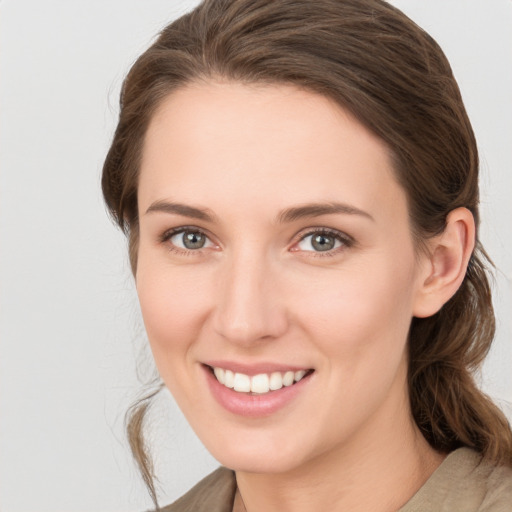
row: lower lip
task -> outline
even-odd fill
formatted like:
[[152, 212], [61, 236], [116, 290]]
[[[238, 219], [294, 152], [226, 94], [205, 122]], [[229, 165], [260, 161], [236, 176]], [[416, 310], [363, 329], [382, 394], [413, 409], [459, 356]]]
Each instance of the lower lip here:
[[244, 393], [237, 392], [222, 385], [215, 377], [209, 367], [203, 366], [210, 390], [217, 402], [228, 411], [234, 414], [246, 417], [263, 417], [271, 415], [287, 405], [299, 394], [304, 390], [311, 378], [311, 374], [309, 374], [295, 384], [273, 391], [261, 395]]

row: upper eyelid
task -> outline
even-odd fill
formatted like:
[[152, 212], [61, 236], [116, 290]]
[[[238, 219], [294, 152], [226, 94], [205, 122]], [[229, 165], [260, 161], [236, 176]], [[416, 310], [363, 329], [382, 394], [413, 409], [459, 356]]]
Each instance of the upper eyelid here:
[[[334, 228], [330, 228], [325, 226], [314, 226], [312, 227], [304, 228], [297, 233], [294, 238], [304, 237], [316, 233], [326, 233], [338, 235], [343, 238], [351, 239], [352, 237], [346, 233]], [[192, 225], [185, 225], [172, 228], [168, 229], [163, 232], [161, 236], [167, 236], [171, 234], [176, 234], [187, 230], [199, 232], [211, 237], [208, 230]]]
[[171, 236], [187, 231], [198, 232], [203, 234], [211, 240], [212, 237], [207, 230], [200, 228], [196, 226], [179, 226], [179, 227], [167, 229], [159, 236], [160, 239], [165, 240], [169, 239]]
[[307, 228], [296, 235], [296, 240], [299, 241], [308, 236], [319, 233], [328, 234], [336, 237], [340, 239], [345, 242], [355, 243], [355, 241], [353, 237], [344, 232], [337, 229], [324, 227], [314, 227], [312, 228]]

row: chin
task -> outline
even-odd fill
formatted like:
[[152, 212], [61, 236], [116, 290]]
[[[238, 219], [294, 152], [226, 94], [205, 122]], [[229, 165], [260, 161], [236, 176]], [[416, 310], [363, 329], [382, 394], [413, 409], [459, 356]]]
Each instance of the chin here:
[[298, 461], [290, 459], [279, 454], [275, 456], [270, 456], [267, 454], [247, 454], [241, 453], [225, 454], [219, 457], [215, 457], [222, 465], [237, 472], [264, 474], [277, 474], [286, 473], [298, 467]]
[[228, 468], [238, 472], [269, 474], [273, 474], [284, 473], [292, 471], [302, 464], [307, 457], [299, 447], [304, 447], [304, 443], [285, 443], [281, 441], [272, 442], [269, 435], [264, 443], [243, 441], [234, 437], [226, 443], [215, 443], [211, 446], [205, 442], [205, 446], [219, 463]]

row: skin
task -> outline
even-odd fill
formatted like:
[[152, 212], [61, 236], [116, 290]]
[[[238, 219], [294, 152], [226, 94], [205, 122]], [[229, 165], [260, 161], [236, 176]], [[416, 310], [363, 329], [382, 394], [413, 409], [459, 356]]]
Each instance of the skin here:
[[[417, 252], [412, 239], [405, 193], [395, 179], [387, 146], [346, 112], [327, 98], [286, 85], [260, 86], [221, 81], [188, 85], [166, 97], [150, 123], [144, 145], [139, 184], [140, 239], [136, 283], [147, 333], [160, 375], [206, 448], [225, 466], [235, 469], [238, 485], [248, 511], [396, 510], [416, 492], [444, 458], [429, 447], [411, 417], [407, 391], [407, 334], [412, 317], [433, 315], [450, 297], [461, 282], [473, 240], [472, 216], [464, 208], [451, 213], [444, 235], [430, 241], [430, 252]], [[248, 418], [228, 412], [215, 401], [206, 385], [202, 362], [221, 359], [249, 364], [269, 362], [315, 369], [299, 394], [282, 409], [266, 417]], [[277, 221], [285, 210], [313, 203], [327, 204], [344, 203], [346, 211]], [[334, 249], [319, 254], [308, 236], [312, 230], [336, 230], [341, 238]], [[187, 226], [208, 236], [202, 249], [184, 249], [181, 235], [168, 236], [169, 230]], [[202, 219], [162, 207], [162, 203], [178, 203], [209, 211], [212, 219]]]

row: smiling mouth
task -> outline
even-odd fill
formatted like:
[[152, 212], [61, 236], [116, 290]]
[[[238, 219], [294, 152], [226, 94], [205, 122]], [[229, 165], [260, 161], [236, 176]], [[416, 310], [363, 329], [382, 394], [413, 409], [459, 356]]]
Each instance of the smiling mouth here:
[[220, 384], [227, 388], [239, 393], [259, 395], [270, 393], [279, 389], [292, 386], [315, 371], [312, 369], [306, 370], [264, 373], [251, 376], [245, 374], [232, 371], [224, 368], [207, 366], [207, 367], [215, 377]]

